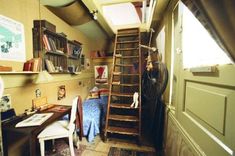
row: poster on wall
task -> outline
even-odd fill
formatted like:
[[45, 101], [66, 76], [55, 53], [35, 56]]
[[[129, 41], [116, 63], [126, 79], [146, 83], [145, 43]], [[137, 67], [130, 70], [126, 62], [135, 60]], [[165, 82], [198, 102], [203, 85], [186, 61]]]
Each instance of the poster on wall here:
[[97, 65], [99, 66], [94, 66], [95, 70], [95, 84], [108, 84], [108, 66], [106, 65]]
[[0, 111], [2, 112], [6, 111], [11, 108], [11, 96], [8, 94], [4, 95], [0, 98]]
[[56, 99], [61, 100], [66, 97], [66, 92], [65, 85], [62, 85], [58, 87], [58, 98]]
[[0, 60], [15, 61], [21, 62], [25, 62], [26, 61], [25, 50], [25, 43], [24, 28], [23, 24], [7, 17], [0, 15]]

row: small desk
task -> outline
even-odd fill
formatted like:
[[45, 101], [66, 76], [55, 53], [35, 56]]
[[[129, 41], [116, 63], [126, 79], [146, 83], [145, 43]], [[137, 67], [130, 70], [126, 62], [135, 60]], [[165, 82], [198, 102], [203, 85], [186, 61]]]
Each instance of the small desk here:
[[28, 137], [27, 138], [29, 143], [29, 152], [30, 156], [36, 156], [36, 151], [37, 135], [47, 126], [55, 121], [56, 121], [63, 117], [64, 115], [69, 114], [70, 114], [71, 108], [71, 106], [63, 106], [63, 108], [66, 108], [60, 111], [58, 111], [56, 109], [57, 107], [61, 107], [61, 105], [55, 105], [55, 106], [46, 110], [40, 112], [38, 113], [43, 113], [52, 112], [53, 114], [51, 117], [42, 124], [39, 126], [28, 127], [16, 128], [15, 125], [19, 122], [29, 117], [30, 116], [26, 116], [13, 121], [5, 125], [4, 124], [2, 128], [3, 132], [3, 143], [5, 147], [4, 148], [4, 156], [7, 156], [8, 154], [8, 150], [7, 145], [8, 145], [7, 141], [7, 137], [12, 133], [19, 133], [24, 135]]

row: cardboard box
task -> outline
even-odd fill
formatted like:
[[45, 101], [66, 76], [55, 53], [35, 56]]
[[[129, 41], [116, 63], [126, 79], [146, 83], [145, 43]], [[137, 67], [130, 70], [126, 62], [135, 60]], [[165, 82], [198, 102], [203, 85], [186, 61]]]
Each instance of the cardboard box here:
[[0, 71], [12, 71], [12, 67], [4, 66], [0, 66]]

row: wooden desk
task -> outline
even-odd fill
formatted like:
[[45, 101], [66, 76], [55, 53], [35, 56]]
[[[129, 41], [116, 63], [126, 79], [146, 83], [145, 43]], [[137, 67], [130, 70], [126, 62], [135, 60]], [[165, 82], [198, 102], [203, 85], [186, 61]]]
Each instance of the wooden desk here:
[[36, 156], [36, 144], [38, 140], [37, 139], [38, 134], [47, 126], [55, 121], [56, 121], [63, 117], [64, 115], [69, 114], [70, 114], [71, 108], [70, 106], [63, 106], [65, 109], [62, 111], [56, 111], [55, 108], [58, 107], [62, 107], [59, 105], [55, 105], [55, 106], [47, 110], [45, 110], [38, 113], [47, 113], [52, 112], [53, 114], [49, 119], [45, 121], [42, 125], [38, 126], [28, 127], [16, 128], [15, 125], [19, 122], [29, 117], [30, 116], [26, 116], [18, 119], [5, 125], [4, 124], [2, 128], [3, 132], [3, 136], [4, 152], [4, 156], [7, 156], [8, 154], [8, 149], [7, 144], [8, 146], [7, 138], [13, 133], [19, 133], [24, 135], [27, 137], [29, 144], [29, 152], [30, 156]]

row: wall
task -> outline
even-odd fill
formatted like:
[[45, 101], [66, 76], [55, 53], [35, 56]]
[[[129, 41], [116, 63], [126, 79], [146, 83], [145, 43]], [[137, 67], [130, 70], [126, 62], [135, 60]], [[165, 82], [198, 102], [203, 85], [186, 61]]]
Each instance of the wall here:
[[[31, 83], [37, 74], [24, 74], [20, 73], [16, 74], [10, 73], [11, 74], [1, 73], [0, 75], [3, 79], [5, 86], [4, 94], [10, 94], [12, 99], [12, 105], [15, 109], [18, 114], [23, 113], [26, 108], [30, 108], [32, 99], [36, 97], [34, 92], [38, 87], [42, 92], [42, 96], [47, 96], [50, 103], [70, 104], [73, 97], [78, 94], [81, 94], [84, 98], [94, 83], [94, 75], [91, 67], [91, 70], [83, 71], [81, 75], [59, 74], [52, 74], [54, 78], [53, 82], [37, 85]], [[33, 56], [32, 31], [34, 19], [45, 19], [50, 22], [56, 25], [56, 31], [65, 33], [68, 39], [80, 41], [83, 45], [83, 53], [88, 57], [91, 50], [103, 49], [106, 42], [105, 38], [99, 42], [102, 44], [93, 44], [98, 42], [92, 40], [88, 38], [83, 34], [74, 28], [73, 28], [49, 11], [45, 6], [39, 5], [39, 0], [14, 0], [10, 1], [6, 0], [0, 0], [0, 14], [8, 17], [20, 22], [24, 25], [25, 33], [26, 56], [26, 60], [31, 59]], [[4, 61], [0, 61], [0, 65], [11, 66], [14, 71], [22, 71], [23, 66], [23, 62]], [[67, 93], [66, 98], [59, 101], [57, 99], [57, 87], [60, 85], [65, 85]], [[81, 83], [79, 86], [79, 81]]]

